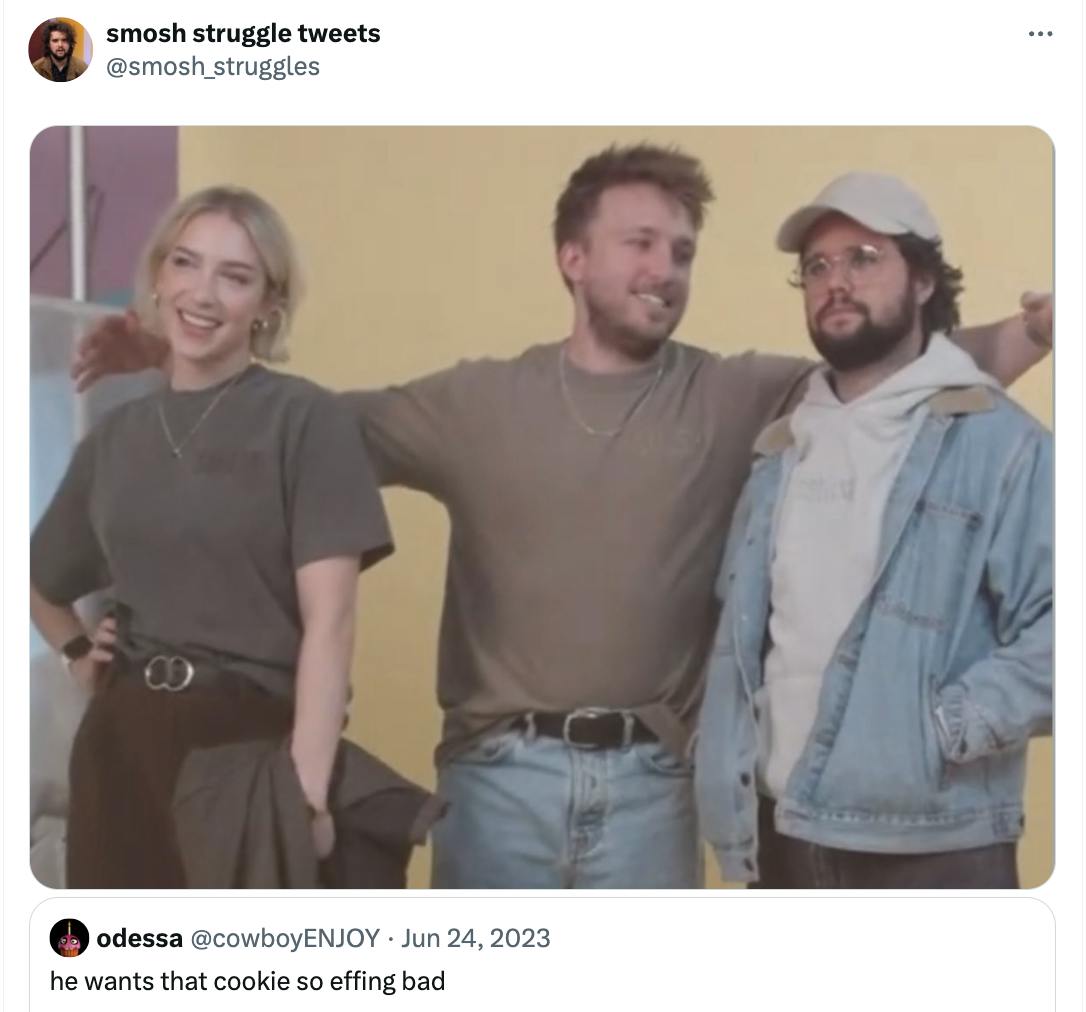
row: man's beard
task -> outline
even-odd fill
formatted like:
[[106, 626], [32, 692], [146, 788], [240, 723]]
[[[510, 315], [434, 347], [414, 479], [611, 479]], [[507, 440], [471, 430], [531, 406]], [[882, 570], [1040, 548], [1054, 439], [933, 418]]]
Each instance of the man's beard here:
[[844, 304], [862, 314], [863, 322], [856, 331], [848, 335], [831, 335], [822, 330], [817, 321], [808, 323], [809, 335], [820, 356], [837, 372], [848, 372], [874, 365], [890, 355], [912, 333], [916, 315], [916, 297], [911, 285], [906, 290], [899, 304], [897, 313], [890, 319], [881, 323], [873, 322], [866, 304], [849, 300], [843, 303], [829, 303], [819, 311], [819, 315]]
[[604, 345], [620, 351], [628, 358], [639, 361], [646, 361], [652, 358], [677, 327], [680, 317], [666, 323], [651, 327], [638, 326], [624, 322], [586, 291], [585, 300], [589, 323], [593, 332]]

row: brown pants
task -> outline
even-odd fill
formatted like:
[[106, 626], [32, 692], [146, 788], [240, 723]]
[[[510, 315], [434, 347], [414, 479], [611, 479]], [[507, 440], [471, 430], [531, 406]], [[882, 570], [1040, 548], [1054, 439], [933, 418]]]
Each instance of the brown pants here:
[[67, 853], [67, 885], [71, 888], [184, 888], [186, 884], [173, 826], [172, 799], [179, 768], [190, 750], [251, 739], [283, 737], [291, 728], [292, 704], [242, 681], [203, 689], [195, 687], [176, 693], [149, 690], [138, 677], [118, 677], [94, 695], [74, 740], [70, 766], [71, 797]]
[[774, 822], [774, 803], [763, 796], [759, 800], [759, 850], [760, 882], [752, 888], [775, 889], [946, 889], [1018, 889], [1015, 843], [1006, 842], [962, 850], [906, 854], [867, 853], [826, 847], [778, 834]]

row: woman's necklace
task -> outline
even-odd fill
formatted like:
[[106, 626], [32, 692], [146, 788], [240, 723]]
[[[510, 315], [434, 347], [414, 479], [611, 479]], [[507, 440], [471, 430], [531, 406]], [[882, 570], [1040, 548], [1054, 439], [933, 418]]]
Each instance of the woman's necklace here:
[[166, 419], [162, 397], [158, 402], [158, 415], [165, 438], [175, 459], [181, 459], [183, 449], [220, 401], [224, 398], [227, 392], [235, 385], [246, 370], [243, 369], [232, 378], [215, 396], [188, 432], [179, 442], [174, 439]]

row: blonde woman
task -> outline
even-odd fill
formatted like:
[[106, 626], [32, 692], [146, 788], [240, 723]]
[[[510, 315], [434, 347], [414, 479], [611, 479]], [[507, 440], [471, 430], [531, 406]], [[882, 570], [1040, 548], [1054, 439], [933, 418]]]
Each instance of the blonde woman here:
[[[136, 305], [143, 328], [168, 343], [172, 364], [167, 388], [114, 410], [82, 441], [31, 542], [31, 617], [44, 637], [64, 658], [74, 678], [95, 692], [72, 750], [68, 886], [102, 888], [181, 887], [186, 883], [169, 809], [178, 769], [191, 749], [290, 733], [290, 753], [312, 817], [316, 853], [331, 851], [334, 830], [327, 811], [328, 789], [346, 701], [358, 571], [392, 551], [386, 520], [355, 424], [330, 393], [304, 380], [270, 371], [259, 362], [281, 360], [300, 293], [294, 245], [275, 210], [245, 189], [218, 187], [194, 193], [171, 209], [148, 242], [137, 277]], [[93, 643], [72, 606], [81, 597], [112, 584], [116, 601], [117, 627], [106, 625]]]

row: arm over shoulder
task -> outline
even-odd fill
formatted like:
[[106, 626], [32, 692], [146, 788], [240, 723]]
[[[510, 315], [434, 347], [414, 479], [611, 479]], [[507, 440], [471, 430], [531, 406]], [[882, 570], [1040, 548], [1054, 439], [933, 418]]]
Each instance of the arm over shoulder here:
[[[817, 362], [795, 357], [751, 352], [716, 359], [716, 397], [724, 416], [721, 422], [750, 433], [750, 441], [770, 423], [794, 410], [806, 391], [808, 379], [817, 367]], [[736, 418], [736, 412], [741, 412], [742, 418]]]
[[472, 363], [462, 364], [406, 383], [379, 390], [344, 393], [340, 396], [359, 424], [381, 485], [399, 485], [430, 493], [440, 498], [446, 485], [448, 456], [448, 448], [462, 429], [462, 414], [469, 399], [467, 385]]

